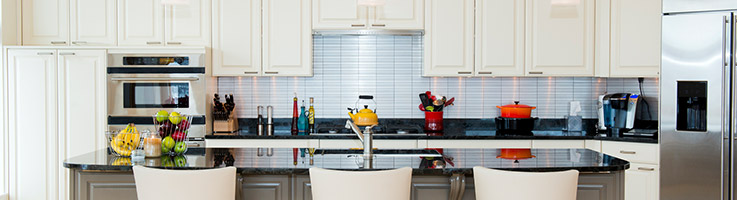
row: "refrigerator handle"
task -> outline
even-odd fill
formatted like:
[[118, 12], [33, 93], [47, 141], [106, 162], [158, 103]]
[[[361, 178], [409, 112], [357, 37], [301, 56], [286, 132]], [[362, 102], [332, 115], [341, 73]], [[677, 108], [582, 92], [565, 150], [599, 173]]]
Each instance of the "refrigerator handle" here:
[[737, 109], [735, 109], [737, 105], [737, 98], [731, 97], [735, 94], [737, 94], [737, 75], [735, 69], [737, 62], [737, 37], [736, 30], [737, 32], [737, 15], [731, 15], [731, 17], [725, 16], [725, 49], [724, 47], [725, 55], [725, 68], [727, 76], [724, 80], [729, 81], [726, 90], [728, 95], [724, 95], [728, 103], [726, 109], [729, 117], [727, 121], [728, 121], [725, 127], [728, 140], [727, 139], [729, 149], [727, 158], [729, 159], [729, 168], [727, 171], [731, 172], [728, 176], [729, 181], [728, 184], [728, 190], [727, 199], [734, 199], [735, 195], [735, 175], [733, 170], [735, 169], [735, 142], [737, 142], [737, 133], [735, 127], [737, 127]]

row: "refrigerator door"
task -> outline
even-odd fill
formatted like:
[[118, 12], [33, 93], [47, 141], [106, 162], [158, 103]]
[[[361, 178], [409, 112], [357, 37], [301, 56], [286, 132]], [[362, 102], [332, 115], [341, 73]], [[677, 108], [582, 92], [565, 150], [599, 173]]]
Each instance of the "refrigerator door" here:
[[734, 10], [737, 10], [737, 1], [733, 0], [662, 0], [663, 8], [663, 13], [691, 12], [704, 11]]
[[730, 141], [728, 125], [729, 107], [727, 84], [729, 75], [725, 73], [729, 62], [731, 49], [731, 13], [689, 13], [663, 16], [663, 21], [661, 89], [660, 128], [661, 153], [660, 157], [661, 181], [660, 198], [670, 200], [690, 200], [694, 199], [713, 200], [728, 199], [729, 169], [729, 149]]

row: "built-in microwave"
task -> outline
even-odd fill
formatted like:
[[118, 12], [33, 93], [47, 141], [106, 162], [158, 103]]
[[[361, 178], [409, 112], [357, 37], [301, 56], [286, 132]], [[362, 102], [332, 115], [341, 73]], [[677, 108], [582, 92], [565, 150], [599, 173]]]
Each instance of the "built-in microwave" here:
[[150, 52], [144, 50], [140, 52], [132, 51], [108, 52], [107, 82], [108, 104], [107, 103], [109, 129], [114, 130], [128, 123], [135, 123], [139, 126], [151, 128], [154, 126], [152, 116], [162, 109], [168, 112], [177, 112], [188, 115], [193, 116], [192, 124], [188, 136], [196, 141], [203, 138], [206, 132], [205, 123], [206, 110], [205, 51], [185, 52], [178, 51], [166, 53], [156, 52]]

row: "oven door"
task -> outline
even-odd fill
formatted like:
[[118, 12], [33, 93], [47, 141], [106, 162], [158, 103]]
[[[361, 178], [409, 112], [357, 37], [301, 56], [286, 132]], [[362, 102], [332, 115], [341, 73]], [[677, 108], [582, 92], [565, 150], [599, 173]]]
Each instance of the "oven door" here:
[[162, 110], [196, 116], [201, 116], [205, 115], [205, 85], [204, 74], [108, 74], [108, 114], [111, 116], [151, 116]]

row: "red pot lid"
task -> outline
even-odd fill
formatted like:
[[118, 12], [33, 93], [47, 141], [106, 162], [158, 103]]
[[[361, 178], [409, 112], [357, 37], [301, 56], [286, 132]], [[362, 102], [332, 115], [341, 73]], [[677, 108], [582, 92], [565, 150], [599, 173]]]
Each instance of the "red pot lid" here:
[[514, 101], [515, 104], [510, 104], [502, 106], [502, 107], [509, 108], [534, 108], [531, 106], [523, 104], [519, 104], [519, 101]]

